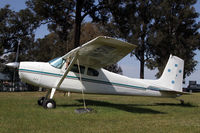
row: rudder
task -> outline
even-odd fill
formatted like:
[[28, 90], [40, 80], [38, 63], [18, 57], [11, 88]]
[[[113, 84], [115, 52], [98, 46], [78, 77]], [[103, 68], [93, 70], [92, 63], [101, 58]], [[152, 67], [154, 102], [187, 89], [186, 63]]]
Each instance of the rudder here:
[[184, 67], [184, 60], [183, 60], [180, 58], [179, 57], [170, 55], [169, 59], [166, 66], [165, 67], [165, 68], [162, 75], [159, 80], [160, 84], [166, 88], [169, 88], [171, 90], [182, 92], [183, 73]]

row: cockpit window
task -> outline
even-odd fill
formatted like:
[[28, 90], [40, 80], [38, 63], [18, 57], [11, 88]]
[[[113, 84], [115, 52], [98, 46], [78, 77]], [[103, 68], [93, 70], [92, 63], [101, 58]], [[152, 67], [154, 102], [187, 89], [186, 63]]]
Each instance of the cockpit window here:
[[49, 60], [50, 65], [56, 68], [60, 69], [63, 65], [65, 62], [65, 60], [63, 58], [59, 57], [54, 59], [50, 61]]
[[88, 68], [87, 75], [92, 76], [98, 76], [99, 74], [100, 73], [96, 70], [92, 68]]
[[[70, 71], [77, 73], [79, 73], [78, 65], [76, 64], [74, 64]], [[84, 66], [80, 65], [80, 70], [81, 74], [84, 74], [85, 68]]]

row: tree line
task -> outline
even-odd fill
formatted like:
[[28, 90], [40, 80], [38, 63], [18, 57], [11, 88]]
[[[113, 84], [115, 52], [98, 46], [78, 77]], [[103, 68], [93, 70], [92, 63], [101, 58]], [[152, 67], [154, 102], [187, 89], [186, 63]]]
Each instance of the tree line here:
[[[19, 60], [21, 61], [25, 60], [46, 61], [65, 54], [69, 51], [100, 35], [104, 35], [125, 40], [138, 46], [131, 54], [131, 56], [135, 56], [140, 62], [140, 78], [144, 78], [144, 66], [152, 70], [158, 68], [159, 72], [155, 75], [159, 77], [162, 72], [170, 54], [178, 56], [185, 60], [185, 64], [184, 77], [189, 76], [195, 69], [197, 62], [194, 58], [196, 49], [197, 51], [200, 47], [200, 35], [198, 31], [200, 27], [200, 23], [195, 20], [200, 16], [193, 6], [198, 1], [194, 0], [114, 0], [31, 0], [26, 0], [26, 8], [16, 12], [10, 9], [9, 4], [0, 9], [0, 55], [10, 52], [16, 52], [18, 44], [20, 43], [20, 52]], [[43, 38], [35, 39], [35, 32], [37, 28], [45, 24], [47, 26], [50, 33]], [[116, 64], [107, 67], [107, 69], [117, 72], [122, 72], [121, 68]], [[15, 53], [9, 55], [7, 61], [14, 61]], [[1, 59], [1, 63], [5, 63], [5, 60]]]

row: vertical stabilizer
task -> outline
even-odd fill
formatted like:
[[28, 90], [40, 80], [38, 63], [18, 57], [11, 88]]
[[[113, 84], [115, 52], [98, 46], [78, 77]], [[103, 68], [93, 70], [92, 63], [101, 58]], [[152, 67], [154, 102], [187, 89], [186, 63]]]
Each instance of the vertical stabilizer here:
[[183, 60], [180, 58], [179, 57], [170, 55], [169, 59], [165, 68], [162, 75], [159, 80], [159, 84], [165, 87], [165, 88], [169, 88], [171, 90], [182, 92], [183, 73], [184, 67], [184, 60]]

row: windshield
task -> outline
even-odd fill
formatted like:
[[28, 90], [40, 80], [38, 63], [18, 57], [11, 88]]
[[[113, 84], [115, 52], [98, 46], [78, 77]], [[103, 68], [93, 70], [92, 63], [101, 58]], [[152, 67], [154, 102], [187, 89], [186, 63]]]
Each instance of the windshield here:
[[59, 57], [57, 58], [56, 58], [50, 61], [49, 62], [50, 65], [56, 68], [59, 68], [60, 69], [63, 65], [65, 62], [65, 60], [63, 58]]

